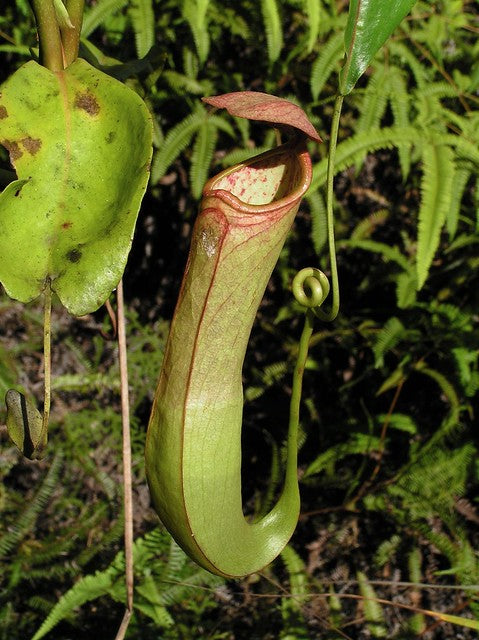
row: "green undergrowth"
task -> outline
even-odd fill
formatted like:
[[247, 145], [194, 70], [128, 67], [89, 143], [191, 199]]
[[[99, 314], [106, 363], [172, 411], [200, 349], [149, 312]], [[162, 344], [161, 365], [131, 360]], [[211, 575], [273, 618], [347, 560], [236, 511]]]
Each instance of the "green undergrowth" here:
[[[264, 512], [273, 502], [280, 485], [291, 376], [302, 314], [288, 291], [295, 272], [306, 265], [329, 269], [325, 231], [326, 146], [340, 63], [347, 4], [335, 0], [101, 0], [87, 3], [81, 55], [126, 82], [145, 98], [155, 122], [152, 174], [125, 277], [134, 459], [136, 608], [127, 639], [477, 638], [477, 632], [426, 616], [420, 609], [478, 619], [477, 585], [479, 584], [477, 421], [479, 388], [478, 165], [479, 16], [476, 4], [467, 0], [419, 1], [345, 101], [338, 142], [334, 203], [342, 304], [334, 324], [316, 324], [303, 387], [300, 462], [302, 514], [296, 533], [282, 556], [260, 576], [226, 584], [194, 568], [161, 528], [150, 506], [142, 459], [147, 420], [203, 182], [218, 170], [275, 144], [275, 135], [265, 127], [209, 110], [198, 99], [202, 96], [248, 89], [267, 91], [300, 103], [326, 141], [325, 145], [310, 145], [314, 164], [313, 184], [285, 247], [257, 318], [245, 364], [244, 497], [247, 512]], [[0, 639], [113, 637], [123, 614], [121, 423], [116, 348], [107, 314], [103, 311], [75, 320], [54, 307], [53, 395], [54, 394], [49, 453], [43, 462], [22, 461], [0, 426]], [[41, 396], [41, 309], [0, 298], [0, 393], [12, 386]], [[10, 1], [0, 15], [0, 54], [2, 79], [35, 53], [35, 27], [26, 0]]]

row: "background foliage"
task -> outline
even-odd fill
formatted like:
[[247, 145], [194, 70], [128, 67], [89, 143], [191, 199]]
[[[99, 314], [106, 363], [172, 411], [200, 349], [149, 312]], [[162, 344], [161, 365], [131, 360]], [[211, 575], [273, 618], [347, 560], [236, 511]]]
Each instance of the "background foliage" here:
[[[341, 315], [333, 325], [316, 326], [305, 382], [300, 460], [302, 515], [297, 532], [283, 556], [260, 577], [225, 584], [194, 567], [167, 538], [150, 507], [142, 463], [145, 429], [167, 330], [186, 257], [189, 234], [205, 178], [219, 169], [274, 144], [274, 133], [264, 127], [209, 111], [198, 101], [201, 96], [245, 89], [262, 90], [295, 100], [304, 107], [326, 141], [340, 66], [348, 3], [337, 0], [100, 0], [87, 4], [82, 55], [132, 86], [146, 101], [155, 119], [155, 149], [151, 176], [126, 274], [133, 427], [137, 603], [129, 638], [474, 638], [473, 632], [436, 623], [419, 614], [374, 603], [370, 597], [471, 617], [478, 617], [477, 407], [479, 342], [477, 172], [478, 163], [479, 13], [473, 0], [420, 0], [345, 101], [338, 145], [335, 210], [342, 300]], [[58, 306], [54, 313], [54, 412], [49, 457], [39, 464], [20, 459], [0, 429], [0, 639], [31, 638], [47, 618], [37, 639], [56, 621], [53, 638], [113, 637], [122, 613], [120, 421], [118, 415], [118, 370], [105, 311], [73, 320]], [[326, 269], [324, 214], [325, 147], [312, 146], [315, 181], [260, 308], [245, 366], [244, 499], [249, 514], [267, 509], [279, 482], [289, 387], [301, 318], [287, 289], [296, 270], [319, 262]], [[0, 392], [17, 383], [35, 394], [41, 384], [41, 313], [35, 304], [24, 306], [0, 298]], [[0, 15], [1, 80], [29, 58], [36, 44], [34, 25], [26, 0], [9, 1]], [[0, 180], [9, 167], [3, 152]]]

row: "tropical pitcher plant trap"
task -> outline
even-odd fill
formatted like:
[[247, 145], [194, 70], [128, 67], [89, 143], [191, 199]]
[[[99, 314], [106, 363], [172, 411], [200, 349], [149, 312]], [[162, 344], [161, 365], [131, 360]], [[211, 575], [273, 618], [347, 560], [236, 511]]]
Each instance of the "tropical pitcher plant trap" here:
[[308, 138], [320, 142], [319, 136], [300, 108], [285, 100], [255, 92], [241, 92], [205, 99], [213, 106], [226, 108], [235, 115], [268, 122], [287, 130], [291, 138], [281, 146], [225, 170], [208, 181], [204, 188], [200, 212], [193, 231], [190, 252], [170, 332], [147, 435], [146, 462], [148, 481], [156, 510], [174, 538], [196, 562], [212, 572], [227, 576], [241, 576], [255, 572], [271, 562], [281, 551], [294, 531], [299, 513], [299, 494], [297, 476], [297, 409], [309, 335], [305, 335], [296, 372], [291, 418], [289, 427], [287, 468], [283, 491], [276, 505], [264, 518], [253, 524], [246, 522], [242, 508], [241, 481], [242, 367], [249, 336], [258, 306], [301, 201], [311, 183], [312, 167], [305, 143]]

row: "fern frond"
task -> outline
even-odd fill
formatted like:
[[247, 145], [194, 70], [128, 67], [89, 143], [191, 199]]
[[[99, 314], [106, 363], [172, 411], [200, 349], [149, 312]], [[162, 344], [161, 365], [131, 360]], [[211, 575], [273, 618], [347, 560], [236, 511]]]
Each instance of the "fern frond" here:
[[351, 455], [363, 455], [371, 451], [379, 450], [382, 445], [379, 438], [368, 434], [358, 433], [352, 433], [347, 442], [336, 445], [319, 455], [307, 468], [303, 476], [305, 478], [318, 473], [326, 469], [334, 469], [336, 463], [345, 457]]
[[462, 199], [468, 182], [472, 172], [470, 167], [457, 167], [454, 176], [454, 187], [452, 193], [449, 210], [447, 211], [446, 218], [446, 226], [450, 239], [454, 238], [457, 230]]
[[445, 81], [439, 82], [431, 82], [421, 88], [420, 92], [417, 94], [423, 97], [430, 98], [432, 97], [440, 99], [449, 98], [458, 98], [458, 89], [449, 83]]
[[467, 444], [462, 447], [454, 449], [434, 447], [421, 450], [416, 460], [402, 476], [392, 485], [388, 487], [388, 493], [393, 497], [401, 499], [401, 508], [406, 510], [411, 521], [440, 516], [443, 521], [448, 521], [453, 511], [454, 500], [458, 497], [464, 495], [470, 467], [476, 455], [476, 450], [472, 444]]
[[[185, 599], [196, 596], [198, 592], [196, 587], [201, 585], [213, 589], [218, 587], [224, 584], [224, 579], [216, 575], [210, 573], [202, 569], [198, 569], [195, 573], [187, 576], [184, 584], [176, 577], [177, 583], [170, 580], [164, 580], [164, 588], [161, 592], [161, 603], [165, 606], [180, 602]], [[163, 580], [159, 579], [160, 585]]]
[[313, 100], [317, 100], [329, 77], [335, 68], [339, 68], [339, 64], [344, 54], [344, 36], [342, 32], [334, 34], [321, 49], [321, 52], [314, 62], [311, 68], [310, 83], [310, 87]]
[[373, 252], [382, 255], [385, 260], [394, 262], [400, 266], [406, 273], [411, 273], [413, 267], [405, 256], [400, 252], [396, 246], [392, 246], [384, 243], [368, 239], [362, 239], [358, 240], [354, 239], [340, 242], [338, 246], [342, 247], [344, 246], [353, 248], [357, 248]]
[[381, 543], [377, 549], [374, 555], [374, 564], [378, 567], [382, 567], [386, 564], [391, 561], [399, 548], [402, 542], [401, 536], [397, 534], [393, 534], [391, 537]]
[[48, 472], [35, 496], [19, 517], [16, 522], [11, 525], [7, 533], [0, 537], [0, 556], [4, 556], [11, 552], [14, 548], [32, 529], [38, 516], [44, 509], [48, 501], [57, 487], [63, 459], [62, 454], [57, 454], [53, 460]]
[[189, 25], [191, 30], [200, 62], [203, 64], [207, 61], [210, 45], [210, 40], [208, 28], [207, 16], [206, 16], [210, 0], [184, 0], [183, 4], [182, 13]]
[[376, 638], [387, 637], [388, 633], [385, 623], [385, 617], [381, 605], [377, 601], [377, 596], [372, 586], [363, 572], [357, 571], [357, 577], [360, 593], [363, 598], [362, 602], [366, 621], [366, 625], [372, 637]]
[[451, 206], [453, 184], [455, 169], [453, 152], [451, 148], [443, 145], [425, 144], [422, 151], [423, 173], [421, 184], [421, 203], [419, 213], [417, 251], [417, 265], [418, 291], [422, 288], [427, 278], [432, 261], [439, 245], [441, 231], [445, 223], [447, 214]]
[[103, 595], [108, 594], [112, 586], [114, 580], [121, 576], [116, 569], [111, 567], [105, 571], [99, 571], [92, 575], [85, 576], [81, 579], [66, 593], [62, 596], [34, 635], [32, 640], [40, 640], [71, 613], [75, 609], [80, 606]]
[[[386, 149], [396, 147], [416, 145], [421, 142], [417, 127], [392, 127], [362, 132], [347, 139], [338, 144], [336, 151], [335, 170], [336, 174], [353, 165], [364, 156], [365, 153], [371, 153], [380, 149]], [[310, 189], [316, 189], [325, 184], [327, 173], [327, 158], [325, 158], [314, 167], [313, 180]]]
[[398, 318], [392, 317], [387, 321], [382, 329], [378, 332], [376, 341], [373, 347], [373, 351], [375, 358], [375, 367], [378, 368], [384, 366], [384, 355], [396, 346], [406, 334], [406, 330], [404, 326]]
[[409, 415], [398, 413], [393, 413], [392, 415], [382, 414], [377, 414], [377, 420], [379, 424], [383, 424], [387, 420], [390, 428], [392, 428], [409, 433], [413, 435], [417, 433], [417, 426], [413, 420]]
[[450, 405], [449, 414], [445, 417], [440, 426], [422, 449], [423, 452], [427, 451], [436, 445], [440, 441], [450, 436], [461, 427], [459, 420], [460, 417], [461, 407], [457, 393], [453, 385], [444, 374], [427, 366], [421, 362], [416, 366], [416, 370], [429, 377], [437, 383]]
[[132, 24], [135, 36], [136, 50], [138, 58], [143, 58], [150, 50], [154, 44], [155, 18], [153, 9], [152, 0], [133, 0], [130, 4], [128, 10], [128, 14]]
[[[307, 581], [306, 574], [306, 568], [304, 562], [295, 550], [288, 544], [281, 553], [281, 558], [285, 565], [288, 572], [291, 586], [291, 594], [295, 596], [307, 595], [306, 582]], [[295, 583], [296, 589], [293, 589], [293, 582]]]
[[286, 361], [280, 361], [269, 365], [261, 372], [255, 371], [255, 375], [259, 375], [260, 380], [260, 384], [247, 387], [244, 394], [245, 402], [249, 402], [262, 396], [266, 389], [270, 387], [278, 381], [282, 379], [288, 369], [288, 365]]
[[318, 37], [320, 20], [320, 4], [319, 0], [304, 0], [304, 8], [308, 21], [308, 25], [309, 29], [308, 33], [307, 48], [308, 53], [311, 53]]
[[183, 551], [175, 541], [171, 539], [169, 552], [167, 564], [164, 574], [164, 579], [176, 579], [180, 574], [186, 562], [187, 558]]
[[[397, 66], [391, 66], [388, 71], [387, 81], [388, 97], [394, 120], [395, 127], [408, 127], [410, 124], [410, 95], [408, 91], [406, 81], [403, 73]], [[410, 148], [403, 145], [398, 148], [398, 152], [403, 180], [406, 180], [409, 174], [411, 162], [411, 155]]]
[[472, 350], [465, 347], [457, 347], [452, 349], [452, 353], [454, 357], [458, 371], [461, 384], [467, 397], [473, 397], [479, 389], [479, 370], [478, 372], [479, 352], [476, 350]]
[[418, 89], [422, 90], [428, 81], [426, 66], [415, 56], [411, 49], [402, 42], [398, 40], [388, 39], [387, 47], [393, 57], [398, 59], [401, 62], [409, 67], [415, 80]]
[[99, 0], [99, 2], [94, 5], [87, 11], [86, 10], [82, 26], [82, 37], [87, 38], [99, 26], [103, 23], [114, 13], [121, 10], [128, 4], [129, 0]]
[[156, 588], [154, 580], [151, 576], [150, 578], [146, 580], [144, 584], [137, 588], [137, 592], [143, 597], [145, 601], [135, 602], [135, 608], [137, 609], [150, 618], [159, 629], [164, 628], [165, 629], [174, 625], [174, 620], [165, 607], [160, 605], [149, 603], [149, 594], [146, 590], [147, 586], [154, 588]]
[[261, 0], [261, 8], [267, 41], [268, 54], [269, 60], [272, 63], [276, 61], [280, 55], [283, 44], [282, 28], [278, 6], [276, 0]]
[[416, 302], [417, 296], [417, 277], [415, 272], [408, 271], [408, 273], [404, 272], [399, 274], [396, 280], [396, 290], [397, 304], [399, 308], [404, 309], [412, 306]]
[[204, 86], [198, 81], [185, 75], [172, 70], [167, 70], [163, 72], [163, 78], [176, 93], [182, 93], [185, 91], [194, 95], [204, 95]]
[[208, 175], [213, 155], [216, 145], [218, 134], [217, 128], [209, 121], [205, 120], [198, 129], [191, 157], [190, 176], [190, 183], [193, 197], [197, 199], [201, 197], [202, 190]]
[[183, 120], [170, 130], [165, 137], [162, 147], [155, 154], [152, 165], [151, 172], [151, 179], [153, 184], [156, 184], [165, 174], [168, 169], [174, 161], [189, 144], [193, 136], [204, 121], [206, 116], [204, 109], [200, 106], [196, 111], [190, 114]]
[[381, 209], [374, 212], [359, 222], [351, 233], [350, 238], [353, 241], [366, 239], [370, 237], [378, 226], [382, 226], [387, 220], [389, 216], [389, 213], [387, 209]]
[[307, 193], [306, 199], [309, 205], [311, 220], [311, 237], [313, 246], [316, 254], [320, 254], [327, 241], [327, 224], [326, 205], [323, 197], [320, 191], [316, 191]]
[[294, 638], [306, 637], [307, 632], [301, 606], [308, 594], [308, 581], [304, 562], [291, 546], [287, 545], [282, 551], [281, 556], [288, 572], [291, 598], [287, 598], [283, 599], [281, 607], [282, 609], [283, 625], [289, 634], [282, 637], [296, 637]]
[[358, 134], [379, 128], [382, 119], [386, 110], [388, 93], [387, 86], [389, 69], [384, 65], [376, 70], [370, 79], [363, 95], [360, 110], [360, 115], [357, 121], [355, 129]]

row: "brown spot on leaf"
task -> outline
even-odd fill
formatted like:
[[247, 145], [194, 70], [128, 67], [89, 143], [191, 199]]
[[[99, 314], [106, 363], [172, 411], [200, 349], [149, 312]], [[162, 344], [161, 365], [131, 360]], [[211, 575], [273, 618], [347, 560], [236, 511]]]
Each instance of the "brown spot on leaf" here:
[[72, 227], [73, 223], [69, 221], [62, 223], [61, 228], [65, 230], [66, 230]]
[[77, 93], [75, 99], [74, 106], [87, 112], [91, 116], [96, 116], [100, 110], [100, 106], [97, 101], [93, 94], [87, 92], [85, 93]]
[[23, 146], [31, 155], [35, 155], [38, 152], [42, 145], [42, 143], [41, 139], [36, 139], [29, 137], [28, 137], [21, 140]]
[[66, 255], [67, 258], [70, 262], [75, 263], [79, 261], [82, 255], [81, 251], [77, 248], [70, 250]]
[[8, 150], [11, 164], [14, 165], [15, 161], [19, 159], [23, 154], [17, 142], [13, 141], [5, 140], [1, 140], [1, 144]]
[[4, 106], [0, 106], [0, 119], [4, 119], [4, 118], [8, 117], [8, 113], [6, 108]]

